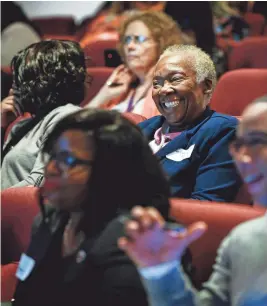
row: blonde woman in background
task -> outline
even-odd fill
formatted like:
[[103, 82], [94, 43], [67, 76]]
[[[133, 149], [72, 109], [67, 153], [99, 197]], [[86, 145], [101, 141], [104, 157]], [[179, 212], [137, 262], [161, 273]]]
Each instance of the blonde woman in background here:
[[[161, 53], [169, 46], [175, 44], [180, 44], [182, 41], [182, 33], [180, 29], [173, 19], [164, 13], [155, 11], [146, 11], [142, 12], [136, 12], [130, 15], [124, 22], [119, 31], [119, 39], [118, 50], [124, 63], [116, 68], [106, 83], [99, 92], [89, 104], [88, 107], [98, 107], [106, 109], [114, 109], [123, 112], [133, 112], [145, 116], [144, 109], [144, 104], [145, 98], [152, 84], [152, 79], [154, 67], [158, 60]], [[151, 107], [156, 108], [152, 104]]]

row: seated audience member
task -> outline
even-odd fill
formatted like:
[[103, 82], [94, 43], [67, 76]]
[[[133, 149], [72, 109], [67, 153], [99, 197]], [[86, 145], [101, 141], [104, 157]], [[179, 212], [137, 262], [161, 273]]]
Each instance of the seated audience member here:
[[210, 1], [166, 1], [164, 12], [170, 16], [180, 25], [182, 30], [189, 34], [189, 33], [195, 37], [196, 43], [197, 46], [213, 57], [214, 53], [217, 53], [215, 35], [213, 27], [213, 23], [211, 6]]
[[[117, 246], [117, 240], [123, 233], [123, 221], [125, 216], [120, 213], [128, 214], [135, 205], [149, 205], [155, 207], [167, 218], [169, 207], [169, 188], [168, 183], [139, 128], [121, 116], [118, 112], [112, 111], [83, 109], [68, 116], [58, 123], [45, 142], [43, 150], [43, 159], [46, 164], [45, 182], [40, 191], [40, 203], [41, 213], [34, 222], [32, 238], [27, 252], [21, 259], [17, 273], [19, 280], [14, 297], [13, 306], [57, 306], [61, 305], [70, 306], [92, 305], [97, 306], [143, 306], [148, 305], [147, 298], [137, 271], [134, 265], [124, 253]], [[35, 264], [30, 270], [24, 271], [24, 258]], [[190, 258], [185, 254], [185, 270], [189, 268]]]
[[113, 32], [113, 31], [117, 32], [121, 24], [124, 20], [126, 16], [123, 14], [130, 8], [129, 2], [125, 1], [117, 1], [113, 2], [109, 1], [101, 9], [91, 21], [85, 27], [84, 34], [80, 41], [80, 44], [83, 49], [86, 45], [92, 41], [94, 34], [106, 32]]
[[39, 42], [41, 39], [41, 35], [38, 29], [34, 25], [27, 17], [19, 6], [12, 1], [2, 1], [1, 4], [1, 66], [9, 66], [13, 57], [21, 50], [27, 47], [31, 44]]
[[[267, 214], [239, 225], [225, 238], [219, 249], [213, 273], [208, 281], [203, 284], [203, 288], [199, 293], [195, 290], [181, 268], [177, 268], [177, 264], [184, 249], [188, 247], [191, 242], [197, 239], [205, 232], [206, 226], [203, 222], [194, 223], [182, 233], [176, 233], [172, 231], [162, 231], [165, 221], [158, 211], [153, 208], [144, 209], [141, 207], [133, 209], [132, 214], [135, 221], [128, 221], [124, 229], [129, 238], [122, 237], [119, 241], [119, 245], [137, 265], [144, 284], [148, 293], [151, 306], [174, 306], [182, 305], [217, 306], [244, 305], [263, 306], [267, 304]], [[267, 96], [263, 96], [247, 107], [243, 114], [243, 119], [238, 128], [236, 139], [230, 147], [237, 166], [256, 204], [267, 208]]]
[[148, 91], [151, 86], [154, 67], [160, 55], [165, 48], [173, 44], [177, 44], [181, 42], [181, 31], [173, 20], [164, 13], [160, 12], [146, 11], [148, 12], [139, 12], [135, 13], [125, 20], [121, 28], [119, 34], [119, 52], [125, 64], [116, 68], [104, 86], [100, 90], [100, 91], [88, 105], [88, 107], [99, 107], [107, 109], [114, 109], [123, 112], [132, 112], [143, 115], [144, 101]]
[[84, 85], [86, 78], [86, 71], [84, 55], [78, 43], [71, 41], [60, 41], [52, 40], [50, 41], [44, 41], [31, 45], [14, 57], [12, 61], [13, 77], [13, 85], [9, 96], [1, 102], [1, 122], [2, 136], [10, 123], [16, 119], [16, 117], [25, 113], [30, 113], [31, 117], [18, 122], [13, 127], [3, 148], [2, 156], [1, 175], [2, 176], [1, 185], [2, 190], [11, 187], [34, 185], [39, 185], [42, 181], [44, 170], [44, 166], [40, 158], [40, 150], [49, 133], [54, 126], [61, 118], [70, 113], [79, 109], [78, 105], [84, 100]]
[[214, 24], [216, 34], [220, 35], [220, 36], [233, 38], [235, 40], [239, 41], [248, 36], [249, 32], [249, 26], [247, 22], [243, 18], [236, 5], [231, 7], [229, 1], [215, 1], [211, 2], [213, 14]]
[[158, 110], [163, 116], [156, 116], [140, 123], [140, 127], [149, 140], [151, 148], [159, 159], [162, 166], [170, 178], [172, 196], [204, 200], [230, 202], [234, 200], [239, 188], [241, 181], [228, 150], [229, 143], [234, 136], [238, 120], [236, 118], [218, 113], [210, 109], [208, 105], [216, 83], [216, 74], [214, 65], [210, 57], [203, 51], [195, 46], [183, 45], [175, 45], [166, 49], [160, 58], [156, 66], [153, 78], [152, 96]]

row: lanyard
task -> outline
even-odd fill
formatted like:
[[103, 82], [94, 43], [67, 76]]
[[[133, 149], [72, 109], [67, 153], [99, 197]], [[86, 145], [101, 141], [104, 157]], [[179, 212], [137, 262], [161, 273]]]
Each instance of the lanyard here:
[[136, 91], [135, 89], [129, 101], [128, 106], [126, 112], [132, 112], [132, 111], [134, 107], [134, 105], [133, 104]]

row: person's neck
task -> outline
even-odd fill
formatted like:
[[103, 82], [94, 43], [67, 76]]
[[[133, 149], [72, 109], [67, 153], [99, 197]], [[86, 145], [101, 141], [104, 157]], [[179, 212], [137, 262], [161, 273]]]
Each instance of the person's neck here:
[[148, 83], [148, 82], [151, 83], [152, 81], [152, 77], [154, 69], [154, 67], [151, 68], [147, 71], [136, 71], [135, 74], [137, 77], [139, 81], [139, 83], [141, 86]]

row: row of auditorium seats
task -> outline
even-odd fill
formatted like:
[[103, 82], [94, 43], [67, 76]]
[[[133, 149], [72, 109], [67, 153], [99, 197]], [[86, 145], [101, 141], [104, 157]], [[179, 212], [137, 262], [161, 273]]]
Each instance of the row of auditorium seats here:
[[[249, 37], [239, 42], [235, 41], [235, 40], [218, 36], [216, 41], [218, 46], [227, 52], [229, 58], [228, 63], [228, 68], [230, 70], [244, 67], [248, 68], [267, 68], [267, 57], [265, 56], [267, 47], [267, 43], [264, 37], [267, 33], [267, 23], [263, 15], [254, 13], [246, 13], [244, 16], [245, 21], [249, 24], [251, 30]], [[33, 19], [33, 21], [41, 30], [44, 34], [42, 39], [68, 39], [80, 42], [82, 47], [85, 51], [86, 55], [92, 58], [90, 62], [90, 66], [106, 66], [104, 50], [115, 50], [118, 42], [118, 33], [113, 31], [102, 33], [97, 32], [90, 35], [89, 39], [83, 40], [80, 35], [81, 29], [76, 33], [74, 33], [75, 26], [73, 18], [69, 16], [64, 17], [38, 18]], [[83, 24], [88, 24], [89, 19]], [[113, 56], [110, 52], [109, 56]]]
[[[55, 16], [53, 17], [47, 17], [33, 18], [32, 21], [40, 30], [44, 35], [71, 35], [76, 36], [81, 29], [81, 27], [75, 25], [75, 19], [71, 16]], [[250, 28], [250, 36], [255, 36], [262, 35], [265, 30], [265, 26], [266, 22], [264, 16], [260, 14], [251, 12], [246, 12], [243, 17], [245, 21], [249, 24]], [[92, 19], [90, 17], [82, 23], [87, 24]]]
[[[226, 72], [219, 80], [214, 92], [211, 102], [211, 108], [221, 113], [228, 114], [234, 116], [240, 116], [245, 107], [253, 100], [258, 97], [267, 94], [267, 69], [239, 69], [232, 71]], [[92, 83], [87, 90], [86, 97], [81, 106], [87, 105], [104, 84], [113, 71], [113, 68], [105, 67], [93, 67], [87, 68], [87, 72], [92, 76]], [[152, 103], [151, 90], [149, 90], [145, 103]], [[3, 67], [2, 70], [8, 71], [9, 68]], [[10, 127], [6, 134], [7, 135], [10, 129]]]
[[[219, 47], [228, 52], [228, 58], [227, 65], [229, 70], [237, 69], [242, 67], [251, 68], [267, 68], [267, 58], [266, 54], [267, 46], [267, 36], [260, 36], [256, 37], [248, 37], [241, 41], [240, 42], [232, 41], [228, 39], [218, 38], [217, 43]], [[106, 32], [104, 33], [98, 33], [90, 37], [90, 40], [86, 40], [86, 44], [81, 44], [81, 46], [84, 50], [86, 56], [92, 58], [88, 65], [93, 66], [106, 66], [106, 56], [113, 56], [112, 52], [107, 52], [105, 55], [105, 50], [115, 50], [117, 46], [118, 42], [118, 34], [115, 32]], [[64, 38], [63, 36], [58, 38]]]
[[[208, 224], [208, 231], [197, 241], [190, 246], [193, 258], [193, 264], [196, 270], [194, 279], [197, 286], [200, 287], [201, 283], [209, 278], [215, 258], [217, 249], [223, 239], [233, 227], [242, 222], [259, 216], [265, 213], [263, 209], [240, 204], [218, 203], [214, 202], [191, 200], [175, 199], [171, 199], [171, 215], [185, 225], [201, 220]], [[16, 282], [15, 273], [20, 254], [26, 249], [30, 238], [31, 225], [34, 218], [38, 211], [38, 189], [34, 187], [19, 187], [5, 190], [1, 192], [2, 206], [1, 224], [2, 234], [2, 286], [2, 302], [11, 299], [14, 292]]]
[[[229, 70], [241, 68], [267, 68], [267, 36], [261, 36], [257, 37], [249, 37], [239, 42], [233, 41], [226, 39], [218, 39], [218, 45], [228, 53], [228, 58], [227, 65]], [[115, 50], [118, 43], [118, 34], [114, 32], [108, 32], [104, 33], [99, 33], [92, 36], [86, 43], [81, 45], [84, 50], [86, 56], [92, 59], [89, 64], [91, 66], [105, 66], [106, 64], [105, 60], [107, 56], [112, 56], [112, 52], [105, 54], [105, 50]]]

